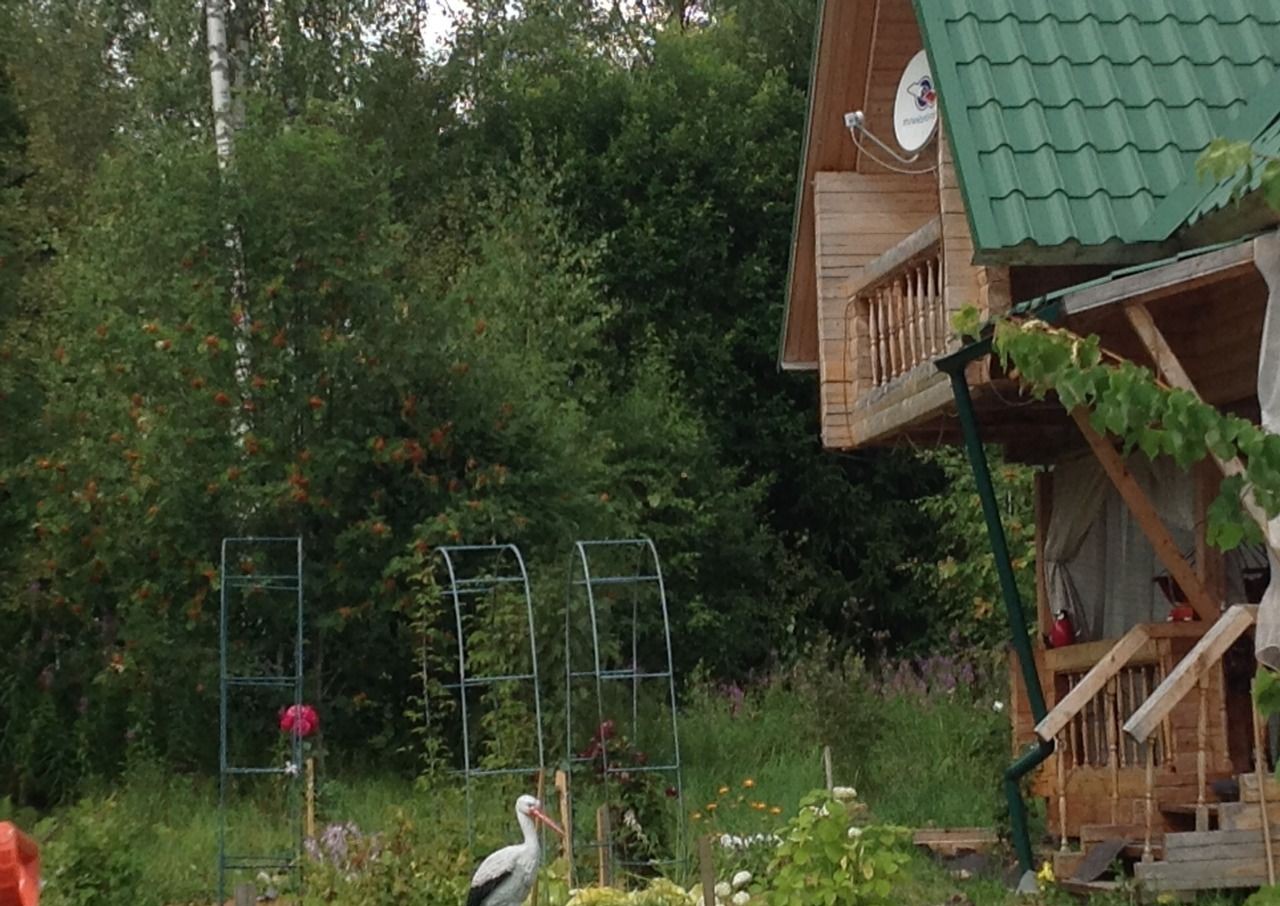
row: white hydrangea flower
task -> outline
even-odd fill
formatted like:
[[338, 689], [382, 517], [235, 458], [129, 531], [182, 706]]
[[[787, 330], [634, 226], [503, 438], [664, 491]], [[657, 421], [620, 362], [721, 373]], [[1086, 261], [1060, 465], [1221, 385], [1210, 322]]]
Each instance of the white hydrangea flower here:
[[731, 899], [732, 906], [746, 906], [750, 901], [750, 894], [745, 891], [737, 891]]
[[731, 882], [733, 889], [740, 890], [752, 881], [752, 875], [749, 871], [741, 870], [734, 875]]
[[721, 881], [716, 884], [714, 890], [716, 897], [726, 899], [730, 896], [732, 891], [729, 883]]
[[862, 828], [854, 826], [856, 827], [849, 827], [847, 836], [852, 839], [855, 839], [861, 836], [863, 832]]
[[849, 802], [857, 799], [857, 793], [856, 789], [850, 786], [835, 786], [832, 791], [834, 798], [843, 802]]

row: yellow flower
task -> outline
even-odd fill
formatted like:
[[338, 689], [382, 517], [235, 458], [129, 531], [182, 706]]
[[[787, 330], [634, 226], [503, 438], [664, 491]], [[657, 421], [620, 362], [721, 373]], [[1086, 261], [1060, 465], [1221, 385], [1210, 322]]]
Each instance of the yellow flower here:
[[1055, 877], [1052, 864], [1048, 861], [1045, 861], [1039, 871], [1037, 872], [1036, 877], [1039, 881], [1051, 883], [1055, 880]]
[[713, 802], [707, 804], [706, 809], [709, 812], [715, 811], [719, 805], [717, 803]]
[[729, 788], [727, 785], [723, 785], [718, 788], [717, 795], [723, 795], [729, 792]]
[[765, 810], [767, 806], [765, 802], [752, 802], [751, 807], [756, 810]]
[[755, 780], [751, 778], [748, 778], [743, 781], [743, 787], [749, 789], [753, 788], [756, 784]]
[[702, 818], [702, 813], [696, 811], [692, 813], [691, 818], [694, 821], [700, 821]]
[[769, 809], [771, 815], [779, 815], [782, 813], [782, 809], [780, 807], [774, 806]]

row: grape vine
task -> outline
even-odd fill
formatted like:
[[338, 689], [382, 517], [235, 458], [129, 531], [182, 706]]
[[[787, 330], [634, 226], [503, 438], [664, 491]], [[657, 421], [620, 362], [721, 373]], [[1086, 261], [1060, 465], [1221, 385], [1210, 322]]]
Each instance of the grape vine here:
[[[1083, 336], [1034, 318], [1006, 317], [993, 324], [992, 346], [1003, 367], [1018, 378], [1038, 400], [1053, 392], [1069, 412], [1084, 406], [1095, 429], [1119, 438], [1126, 454], [1136, 449], [1151, 459], [1168, 454], [1184, 469], [1212, 455], [1224, 461], [1239, 457], [1244, 467], [1242, 474], [1226, 478], [1208, 514], [1208, 540], [1221, 550], [1229, 550], [1246, 541], [1263, 540], [1258, 524], [1244, 510], [1243, 501], [1248, 493], [1270, 519], [1280, 513], [1280, 436], [1267, 433], [1243, 417], [1221, 411], [1186, 390], [1172, 387], [1157, 379], [1150, 369], [1107, 352], [1096, 335]], [[977, 309], [960, 312], [954, 325], [960, 333], [973, 336], [980, 332]]]

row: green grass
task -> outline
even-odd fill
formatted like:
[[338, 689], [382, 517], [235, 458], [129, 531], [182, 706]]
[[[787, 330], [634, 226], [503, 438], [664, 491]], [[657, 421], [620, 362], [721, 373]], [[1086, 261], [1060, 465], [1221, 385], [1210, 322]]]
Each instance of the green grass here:
[[[996, 781], [1009, 758], [1007, 722], [991, 709], [990, 696], [964, 691], [953, 696], [885, 697], [872, 693], [869, 678], [854, 666], [843, 671], [808, 670], [779, 680], [748, 696], [734, 715], [724, 697], [707, 688], [690, 695], [680, 718], [687, 812], [702, 816], [688, 825], [695, 832], [749, 833], [778, 827], [807, 793], [823, 784], [822, 746], [833, 747], [836, 784], [856, 786], [876, 820], [913, 826], [997, 825], [1003, 812]], [[53, 874], [85, 821], [106, 828], [142, 873], [134, 906], [206, 902], [214, 885], [217, 844], [217, 786], [211, 779], [177, 775], [145, 763], [130, 770], [119, 783], [99, 788], [38, 827], [50, 845], [46, 874]], [[406, 817], [417, 829], [424, 846], [454, 854], [466, 846], [465, 799], [457, 782], [427, 788], [406, 778], [353, 775], [321, 778], [322, 821], [354, 822], [366, 832], [388, 831]], [[894, 896], [902, 906], [937, 906], [962, 893], [976, 906], [1005, 906], [1014, 902], [997, 867], [990, 876], [959, 882], [920, 854]], [[512, 839], [510, 806], [519, 782], [477, 784], [475, 803], [478, 853]], [[283, 803], [267, 788], [238, 802], [230, 817], [231, 826], [245, 828], [244, 845], [260, 851], [288, 841], [277, 832]], [[752, 801], [782, 810], [779, 816], [752, 807]], [[1227, 903], [1231, 898], [1201, 898], [1203, 903]], [[456, 864], [470, 864], [470, 857], [462, 854]], [[681, 881], [693, 882], [691, 870]]]

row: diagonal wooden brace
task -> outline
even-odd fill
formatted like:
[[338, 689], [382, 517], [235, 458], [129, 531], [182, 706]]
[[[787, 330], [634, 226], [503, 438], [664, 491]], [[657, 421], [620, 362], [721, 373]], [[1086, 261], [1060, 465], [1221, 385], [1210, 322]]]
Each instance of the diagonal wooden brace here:
[[1159, 560], [1187, 596], [1190, 604], [1203, 621], [1211, 624], [1219, 617], [1220, 607], [1213, 599], [1194, 570], [1181, 553], [1150, 499], [1128, 470], [1123, 459], [1111, 443], [1093, 428], [1087, 410], [1078, 406], [1071, 414], [1103, 468], [1133, 515], [1138, 525], [1151, 544]]

